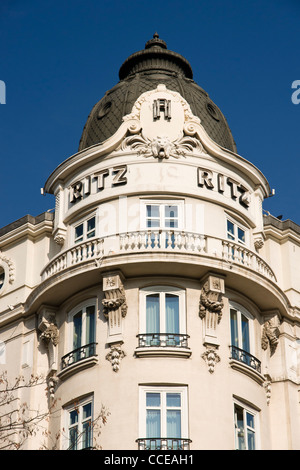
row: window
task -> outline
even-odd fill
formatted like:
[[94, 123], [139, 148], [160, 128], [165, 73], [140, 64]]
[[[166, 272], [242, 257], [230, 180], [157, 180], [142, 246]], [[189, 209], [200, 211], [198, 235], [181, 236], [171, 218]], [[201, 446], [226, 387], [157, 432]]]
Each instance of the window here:
[[141, 314], [140, 321], [140, 325], [139, 346], [162, 346], [187, 347], [187, 340], [185, 320], [185, 294], [183, 290], [175, 287], [166, 286], [162, 287], [158, 286], [155, 286], [142, 289], [140, 298], [141, 302], [140, 309]]
[[3, 287], [5, 279], [5, 272], [3, 267], [1, 265], [0, 268], [0, 292]]
[[80, 243], [89, 239], [95, 236], [96, 232], [96, 217], [94, 216], [75, 226], [74, 235], [74, 242], [76, 243]]
[[95, 355], [95, 349], [96, 345], [95, 340], [95, 325], [96, 319], [95, 308], [95, 304], [83, 304], [71, 312], [70, 316], [71, 332], [71, 351], [62, 358], [62, 369], [72, 364], [81, 360]]
[[251, 344], [253, 321], [253, 317], [244, 309], [237, 304], [232, 303], [230, 307], [230, 318], [231, 340], [231, 357], [255, 369], [260, 373], [260, 362], [252, 355], [253, 349]]
[[257, 441], [256, 431], [256, 427], [257, 413], [253, 410], [246, 408], [240, 403], [234, 403], [234, 415], [235, 437], [235, 449], [240, 450], [255, 450], [257, 447], [256, 439]]
[[68, 450], [72, 450], [91, 449], [93, 444], [92, 443], [92, 427], [93, 403], [91, 398], [74, 405], [68, 408], [67, 412], [68, 426], [67, 425], [68, 433]]
[[237, 243], [245, 244], [246, 242], [246, 232], [244, 228], [236, 223], [229, 219], [227, 219], [227, 238]]
[[140, 398], [140, 428], [141, 438], [138, 439], [140, 449], [146, 450], [165, 449], [188, 449], [189, 443], [187, 436], [188, 425], [187, 422], [187, 392], [186, 387], [157, 387], [142, 387]]
[[151, 244], [152, 248], [156, 246], [159, 247], [165, 246], [166, 248], [169, 246], [174, 247], [175, 241], [175, 237], [174, 230], [182, 229], [183, 211], [183, 201], [145, 201], [142, 210], [142, 227], [148, 229], [152, 232], [150, 236]]

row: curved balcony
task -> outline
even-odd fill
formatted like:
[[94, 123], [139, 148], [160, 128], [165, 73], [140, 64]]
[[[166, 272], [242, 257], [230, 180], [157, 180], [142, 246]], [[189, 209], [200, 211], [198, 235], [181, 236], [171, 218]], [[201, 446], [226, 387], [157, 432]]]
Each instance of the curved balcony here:
[[94, 261], [96, 265], [101, 263], [105, 258], [109, 258], [110, 256], [140, 254], [147, 255], [147, 253], [155, 254], [162, 253], [166, 254], [170, 253], [174, 254], [197, 255], [201, 258], [209, 257], [226, 263], [230, 269], [234, 266], [240, 266], [251, 270], [276, 283], [276, 277], [270, 266], [256, 253], [244, 246], [230, 241], [218, 238], [190, 232], [171, 230], [145, 230], [119, 234], [101, 238], [93, 239], [71, 247], [56, 256], [49, 262], [41, 273], [42, 281], [48, 280], [51, 276], [87, 262]]

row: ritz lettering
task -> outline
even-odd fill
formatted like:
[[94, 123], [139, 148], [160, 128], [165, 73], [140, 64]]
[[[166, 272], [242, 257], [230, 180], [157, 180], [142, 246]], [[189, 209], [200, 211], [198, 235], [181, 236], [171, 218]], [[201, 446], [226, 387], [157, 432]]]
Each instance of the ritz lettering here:
[[70, 186], [70, 202], [75, 203], [88, 196], [93, 193], [99, 192], [106, 188], [109, 183], [111, 187], [118, 187], [116, 186], [127, 184], [127, 179], [126, 175], [127, 171], [127, 165], [120, 165], [110, 169], [106, 169], [100, 170], [82, 179], [77, 181]]
[[224, 194], [229, 191], [230, 197], [234, 200], [239, 202], [243, 207], [248, 208], [250, 204], [250, 194], [246, 187], [232, 178], [219, 173], [214, 172], [211, 170], [198, 167], [197, 178], [198, 187], [205, 188], [209, 190], [213, 190], [217, 191], [221, 194]]

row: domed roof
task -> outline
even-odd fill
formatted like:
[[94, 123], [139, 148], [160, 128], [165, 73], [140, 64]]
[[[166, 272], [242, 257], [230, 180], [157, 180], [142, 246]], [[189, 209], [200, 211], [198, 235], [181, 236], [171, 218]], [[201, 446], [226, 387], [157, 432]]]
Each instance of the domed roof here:
[[155, 33], [152, 39], [147, 42], [144, 49], [129, 56], [122, 65], [119, 71], [120, 82], [110, 89], [101, 100], [95, 104], [87, 120], [80, 140], [79, 151], [106, 140], [114, 134], [122, 123], [123, 116], [130, 113], [135, 102], [142, 93], [155, 89], [160, 84], [164, 84], [168, 89], [178, 92], [189, 104], [194, 115], [200, 118], [202, 124], [208, 134], [217, 144], [236, 153], [236, 146], [226, 119], [220, 110], [210, 99], [207, 93], [194, 82], [192, 68], [188, 61], [181, 55], [167, 49], [166, 43]]

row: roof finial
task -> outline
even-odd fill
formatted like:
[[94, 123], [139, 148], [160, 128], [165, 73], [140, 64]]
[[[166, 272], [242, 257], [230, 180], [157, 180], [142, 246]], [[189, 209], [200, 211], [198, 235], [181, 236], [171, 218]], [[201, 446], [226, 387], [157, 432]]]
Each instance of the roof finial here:
[[153, 39], [151, 39], [146, 43], [145, 48], [146, 49], [150, 48], [154, 46], [158, 46], [162, 48], [167, 49], [167, 47], [166, 42], [159, 38], [159, 36], [157, 32], [156, 31], [153, 35]]

